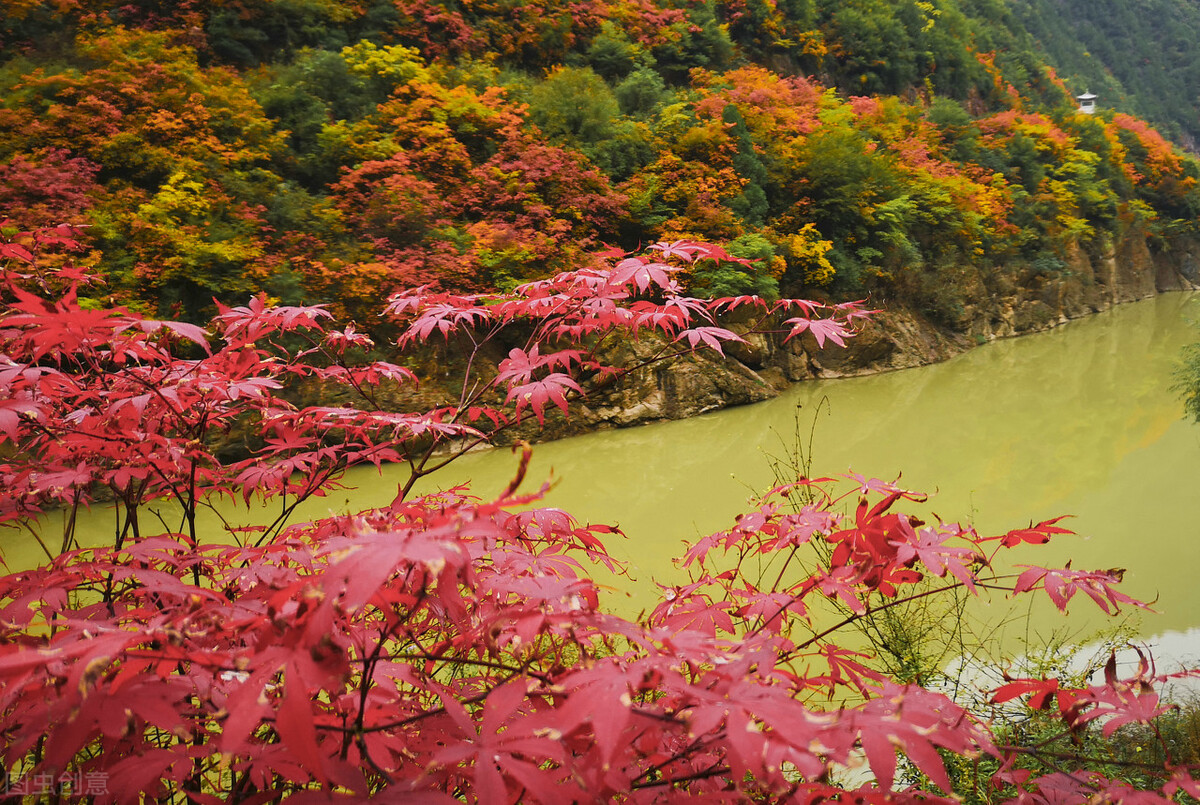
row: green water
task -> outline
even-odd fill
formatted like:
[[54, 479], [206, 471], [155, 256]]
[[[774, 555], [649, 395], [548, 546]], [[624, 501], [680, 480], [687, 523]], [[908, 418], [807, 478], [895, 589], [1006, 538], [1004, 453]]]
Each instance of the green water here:
[[[1072, 560], [1076, 569], [1126, 567], [1126, 592], [1155, 602], [1155, 613], [1143, 616], [1135, 628], [1143, 637], [1170, 640], [1200, 655], [1200, 492], [1200, 427], [1183, 420], [1181, 404], [1169, 385], [1183, 346], [1199, 337], [1192, 321], [1200, 318], [1199, 295], [1170, 294], [1067, 324], [1053, 331], [989, 344], [942, 364], [862, 378], [801, 384], [775, 400], [680, 421], [598, 433], [537, 446], [526, 484], [529, 489], [550, 478], [555, 484], [545, 501], [585, 520], [619, 525], [628, 537], [611, 544], [612, 553], [629, 564], [632, 577], [610, 593], [609, 606], [630, 614], [653, 605], [656, 579], [669, 582], [684, 578], [671, 562], [688, 539], [729, 526], [754, 492], [772, 486], [771, 457], [794, 446], [797, 408], [814, 475], [853, 471], [890, 480], [902, 472], [906, 487], [934, 493], [929, 508], [944, 518], [971, 522], [982, 532], [994, 533], [1062, 514], [1074, 515], [1069, 525], [1083, 535], [1023, 551], [1015, 560], [1048, 565]], [[517, 462], [508, 451], [493, 451], [463, 457], [434, 479], [446, 487], [469, 479], [480, 496], [495, 495], [506, 486]], [[393, 498], [400, 472], [365, 470], [351, 477], [354, 488], [309, 505], [308, 516], [384, 504]], [[1074, 622], [1081, 631], [1103, 625], [1099, 619], [1077, 617], [1095, 611], [1088, 601], [1072, 603]], [[102, 531], [112, 516], [95, 510], [90, 525]], [[12, 567], [29, 561], [5, 550]], [[35, 555], [34, 546], [18, 545], [15, 553]]]
[[[1182, 419], [1181, 403], [1170, 387], [1182, 347], [1199, 337], [1193, 321], [1200, 319], [1200, 295], [1169, 294], [1067, 324], [1052, 331], [988, 344], [945, 363], [862, 378], [800, 384], [775, 400], [680, 421], [599, 433], [537, 446], [529, 480], [554, 479], [546, 504], [563, 508], [584, 520], [619, 524], [628, 538], [612, 545], [612, 552], [630, 564], [635, 581], [622, 583], [615, 606], [633, 612], [653, 604], [656, 580], [671, 581], [683, 578], [670, 564], [685, 539], [728, 527], [754, 491], [771, 486], [770, 456], [783, 454], [794, 444], [797, 409], [816, 475], [853, 471], [891, 480], [902, 472], [905, 487], [934, 493], [928, 508], [945, 518], [973, 523], [982, 532], [996, 533], [1062, 514], [1073, 515], [1066, 525], [1082, 534], [1020, 551], [1014, 561], [1048, 564], [1070, 561], [1079, 569], [1126, 568], [1124, 591], [1154, 603], [1155, 613], [1141, 615], [1135, 630], [1145, 637], [1200, 628], [1200, 427]], [[465, 457], [450, 469], [453, 481], [470, 480], [481, 494], [497, 494], [506, 484], [516, 463], [511, 453], [498, 452]], [[1073, 622], [1081, 632], [1105, 625], [1088, 600], [1071, 603]]]

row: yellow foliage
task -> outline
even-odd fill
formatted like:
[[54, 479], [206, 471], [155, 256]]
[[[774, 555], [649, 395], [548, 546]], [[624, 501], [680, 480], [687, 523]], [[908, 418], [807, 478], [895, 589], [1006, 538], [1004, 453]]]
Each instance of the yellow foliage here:
[[834, 248], [831, 240], [823, 239], [813, 223], [808, 223], [786, 241], [793, 263], [803, 270], [805, 282], [815, 285], [827, 285], [833, 278], [835, 271], [826, 254]]
[[431, 80], [417, 49], [396, 45], [381, 48], [368, 40], [362, 40], [353, 45], [342, 48], [342, 56], [350, 70], [355, 73], [367, 77], [376, 76], [388, 79], [398, 84], [404, 84], [419, 81], [427, 82]]
[[817, 30], [805, 32], [799, 35], [799, 38], [802, 51], [805, 55], [822, 58], [828, 55], [828, 47], [825, 42], [823, 33]]
[[297, 5], [323, 14], [333, 23], [347, 23], [363, 12], [361, 8], [357, 8], [355, 3], [347, 3], [340, 0], [306, 0]]
[[925, 21], [922, 26], [922, 32], [927, 33], [932, 29], [941, 13], [940, 9], [936, 8], [933, 3], [917, 0], [915, 6], [921, 11]]
[[400, 148], [390, 131], [384, 130], [367, 119], [353, 122], [338, 120], [324, 124], [317, 138], [318, 145], [322, 152], [333, 155], [344, 164], [354, 164], [371, 160], [384, 160], [395, 154]]
[[3, 0], [0, 4], [0, 12], [5, 17], [11, 20], [22, 20], [35, 8], [41, 5], [41, 0]]
[[690, 104], [681, 102], [668, 105], [659, 110], [657, 132], [666, 141], [677, 141], [694, 123], [694, 118]]
[[167, 219], [176, 223], [182, 223], [190, 220], [203, 220], [212, 208], [204, 193], [204, 185], [199, 181], [190, 178], [181, 171], [176, 171], [159, 190], [152, 201], [139, 207], [139, 214], [147, 220], [151, 221]]

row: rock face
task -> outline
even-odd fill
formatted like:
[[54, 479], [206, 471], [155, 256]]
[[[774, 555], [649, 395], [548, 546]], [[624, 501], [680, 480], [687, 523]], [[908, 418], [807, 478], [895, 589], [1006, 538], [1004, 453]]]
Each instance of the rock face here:
[[[679, 419], [730, 406], [762, 401], [775, 396], [786, 383], [774, 384], [742, 361], [731, 357], [722, 361], [719, 356], [695, 355], [634, 372], [622, 378], [607, 389], [593, 394], [577, 407], [569, 422], [559, 421], [551, 423], [551, 438], [569, 433], [632, 425], [661, 419]], [[618, 354], [608, 356], [613, 365], [630, 365], [653, 354], [662, 343], [651, 337], [622, 347]]]
[[896, 305], [877, 315], [862, 333], [842, 349], [815, 350], [809, 353], [819, 377], [840, 377], [915, 366], [943, 360], [986, 341], [1049, 329], [1076, 318], [1106, 310], [1117, 304], [1144, 299], [1161, 292], [1200, 289], [1200, 238], [1177, 238], [1167, 243], [1165, 249], [1152, 253], [1146, 234], [1138, 229], [1095, 254], [1078, 247], [1070, 249], [1062, 269], [1049, 276], [1029, 272], [1026, 276], [996, 275], [984, 278], [978, 269], [963, 269], [961, 314], [951, 323], [938, 325], [919, 311]]
[[622, 383], [620, 391], [593, 408], [585, 407], [582, 417], [590, 419], [596, 424], [626, 425], [650, 419], [677, 419], [729, 406], [761, 401], [774, 396], [778, 391], [765, 379], [735, 359], [725, 363], [703, 358], [678, 361]]
[[[725, 361], [716, 356], [695, 356], [628, 375], [601, 393], [591, 395], [583, 409], [568, 422], [557, 422], [537, 439], [554, 438], [578, 432], [691, 416], [720, 408], [760, 401], [774, 396], [791, 383], [809, 379], [843, 377], [917, 366], [940, 361], [991, 340], [1049, 329], [1073, 319], [1166, 291], [1200, 288], [1200, 238], [1177, 238], [1152, 252], [1146, 232], [1133, 229], [1106, 248], [1090, 252], [1078, 247], [1071, 249], [1059, 271], [1017, 274], [963, 267], [954, 276], [955, 302], [949, 313], [941, 309], [937, 322], [923, 311], [884, 303], [885, 310], [873, 317], [845, 349], [832, 345], [820, 350], [809, 333], [785, 342], [756, 334], [747, 335], [748, 345], [731, 345]], [[615, 365], [631, 365], [651, 355], [661, 345], [650, 341], [623, 345], [610, 359]], [[738, 321], [725, 326], [739, 332]]]

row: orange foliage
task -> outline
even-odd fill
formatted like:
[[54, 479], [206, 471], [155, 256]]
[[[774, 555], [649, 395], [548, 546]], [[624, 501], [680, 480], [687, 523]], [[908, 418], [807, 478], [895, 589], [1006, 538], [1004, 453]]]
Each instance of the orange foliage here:
[[643, 191], [654, 194], [659, 202], [674, 211], [673, 215], [656, 229], [654, 234], [661, 238], [702, 237], [718, 240], [729, 240], [743, 233], [742, 226], [725, 203], [741, 192], [744, 183], [726, 159], [715, 163], [701, 158], [685, 159], [672, 152], [666, 152], [652, 165], [623, 187], [631, 196]]
[[633, 40], [647, 47], [663, 44], [669, 40], [672, 25], [688, 22], [688, 14], [686, 9], [664, 7], [654, 0], [616, 0], [605, 5], [603, 16], [619, 24], [621, 28]]
[[1012, 84], [1005, 80], [1000, 69], [995, 63], [997, 54], [993, 51], [982, 53], [970, 50], [978, 62], [984, 67], [992, 81], [998, 98], [1005, 99], [1011, 107], [1018, 109], [1022, 108], [1023, 102], [1019, 92]]
[[1026, 113], [1015, 110], [1009, 110], [978, 121], [978, 125], [986, 140], [1001, 141], [1017, 133], [1025, 134], [1033, 138], [1039, 143], [1038, 148], [1060, 156], [1075, 145], [1075, 140], [1044, 115], [1039, 113]]
[[1123, 113], [1113, 115], [1112, 124], [1117, 129], [1131, 133], [1145, 151], [1144, 167], [1148, 170], [1144, 179], [1151, 182], [1156, 182], [1166, 177], [1180, 174], [1183, 168], [1182, 159], [1173, 146], [1162, 137], [1158, 132], [1143, 121]]
[[758, 141], [769, 143], [789, 136], [805, 136], [819, 128], [819, 111], [829, 103], [821, 86], [801, 77], [784, 77], [758, 66], [747, 66], [718, 75], [707, 71], [697, 71], [692, 75], [696, 87], [707, 93], [696, 104], [697, 111], [711, 117], [719, 117], [726, 104], [735, 104]]

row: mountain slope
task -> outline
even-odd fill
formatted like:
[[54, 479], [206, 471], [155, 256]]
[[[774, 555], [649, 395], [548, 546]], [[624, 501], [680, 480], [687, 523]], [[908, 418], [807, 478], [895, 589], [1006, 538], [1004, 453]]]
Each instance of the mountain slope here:
[[1044, 54], [1073, 86], [1089, 87], [1113, 104], [1149, 120], [1165, 133], [1195, 150], [1200, 134], [1200, 48], [1200, 4], [1187, 0], [1018, 0], [1012, 4], [1015, 16], [1035, 38]]
[[[583, 263], [593, 250], [684, 238], [715, 240], [748, 262], [700, 266], [681, 281], [697, 294], [795, 293], [899, 299], [951, 327], [964, 327], [961, 266], [984, 270], [993, 286], [1036, 283], [1063, 271], [1079, 248], [1100, 255], [1131, 228], [1162, 240], [1197, 228], [1200, 167], [1119, 104], [1150, 103], [1098, 65], [1139, 51], [1088, 51], [1065, 0], [694, 0], [534, 0], [371, 0], [352, 5], [326, 0], [231, 0], [184, 3], [0, 0], [0, 213], [25, 226], [64, 221], [85, 224], [111, 283], [104, 293], [163, 312], [202, 318], [217, 300], [238, 301], [259, 290], [285, 301], [322, 302], [363, 317], [394, 288], [427, 282], [462, 291], [503, 288]], [[1103, 95], [1097, 116], [1077, 115], [1073, 96], [1086, 88]], [[1171, 45], [1164, 57], [1185, 77], [1186, 52]], [[1065, 66], [1057, 72], [1044, 60], [1057, 53]], [[1105, 0], [1128, 15], [1134, 5]]]

